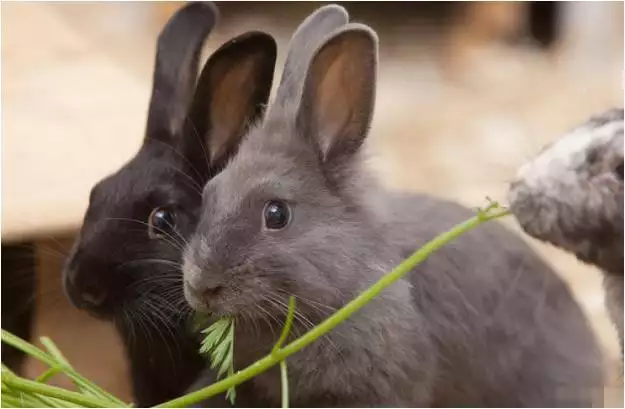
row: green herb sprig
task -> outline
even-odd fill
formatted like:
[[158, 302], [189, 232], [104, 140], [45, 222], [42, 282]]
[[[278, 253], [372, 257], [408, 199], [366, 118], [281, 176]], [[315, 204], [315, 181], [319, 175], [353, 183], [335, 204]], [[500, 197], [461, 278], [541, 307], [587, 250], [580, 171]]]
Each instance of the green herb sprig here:
[[[199, 352], [210, 359], [211, 365], [211, 369], [218, 369], [217, 379], [223, 378], [224, 373], [231, 377], [234, 373], [234, 336], [235, 320], [229, 316], [218, 320], [201, 332], [205, 335]], [[226, 397], [233, 406], [237, 394], [234, 385], [226, 390]]]
[[[295, 299], [292, 295], [289, 300], [288, 310], [286, 320], [281, 335], [272, 350], [271, 354], [275, 355], [287, 338], [290, 332], [294, 318], [295, 310]], [[289, 406], [289, 400], [288, 377], [286, 358], [280, 361], [281, 385], [281, 392], [282, 408], [287, 409]]]
[[488, 205], [483, 208], [478, 208], [475, 216], [440, 234], [428, 242], [388, 273], [350, 302], [319, 324], [294, 341], [252, 364], [246, 368], [236, 372], [231, 376], [202, 389], [164, 403], [157, 407], [186, 407], [195, 403], [219, 394], [264, 372], [273, 366], [279, 364], [289, 356], [304, 348], [329, 332], [362, 308], [385, 289], [403, 277], [428, 258], [433, 253], [458, 237], [489, 221], [508, 215], [509, 211], [501, 206], [496, 202], [488, 199]]
[[[2, 394], [3, 406], [14, 406], [17, 402], [17, 407], [131, 407], [125, 403], [75, 371], [52, 341], [44, 336], [40, 340], [46, 349], [45, 351], [2, 329], [1, 334], [2, 342], [12, 346], [49, 366], [47, 370], [34, 381], [23, 378], [10, 371], [6, 366], [2, 365]], [[69, 378], [76, 386], [79, 391], [72, 391], [49, 385], [45, 383], [58, 373], [62, 373]]]
[[[206, 336], [202, 345], [202, 352], [210, 356], [213, 367], [218, 368], [220, 376], [227, 373], [228, 377], [207, 387], [161, 404], [157, 407], [186, 407], [223, 392], [234, 391], [234, 387], [278, 364], [281, 368], [282, 396], [282, 407], [288, 407], [288, 382], [286, 368], [286, 358], [307, 346], [333, 329], [363, 307], [386, 288], [411, 271], [436, 251], [454, 239], [486, 222], [507, 215], [508, 211], [502, 208], [495, 202], [490, 201], [489, 206], [478, 210], [476, 216], [441, 234], [426, 244], [369, 288], [324, 321], [297, 339], [282, 347], [287, 338], [295, 309], [295, 300], [291, 299], [286, 323], [280, 338], [269, 355], [261, 359], [244, 369], [234, 372], [233, 364], [234, 336], [234, 320], [220, 320], [204, 331]], [[2, 364], [2, 406], [23, 407], [132, 407], [85, 378], [73, 369], [52, 342], [46, 338], [42, 338], [43, 350], [2, 329], [2, 341], [45, 363], [49, 368], [34, 381], [19, 377]], [[70, 378], [77, 387], [78, 391], [71, 391], [49, 385], [46, 382], [58, 373], [62, 373]], [[234, 392], [229, 393], [230, 402], [234, 401]]]

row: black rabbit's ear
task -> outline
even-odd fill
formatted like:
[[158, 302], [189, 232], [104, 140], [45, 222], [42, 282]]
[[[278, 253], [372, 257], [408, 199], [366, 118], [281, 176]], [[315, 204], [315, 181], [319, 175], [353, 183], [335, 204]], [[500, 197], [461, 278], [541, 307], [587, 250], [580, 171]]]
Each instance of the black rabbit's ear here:
[[299, 133], [307, 137], [319, 151], [322, 162], [329, 163], [348, 158], [358, 150], [366, 138], [373, 113], [377, 62], [377, 35], [369, 27], [358, 24], [349, 24], [333, 34], [316, 52], [308, 70], [301, 102], [296, 120]]
[[201, 153], [204, 167], [208, 158], [210, 167], [219, 166], [233, 154], [251, 124], [257, 121], [264, 111], [271, 89], [277, 53], [277, 47], [273, 36], [260, 32], [250, 32], [238, 36], [222, 46], [210, 57], [201, 73], [185, 127], [184, 134], [186, 150], [191, 156]]
[[167, 142], [180, 133], [196, 84], [199, 61], [203, 44], [206, 38], [214, 26], [218, 15], [217, 10], [211, 2], [194, 2], [184, 6], [173, 15], [159, 35], [158, 39], [152, 93], [149, 105], [146, 134], [146, 139], [153, 138]]

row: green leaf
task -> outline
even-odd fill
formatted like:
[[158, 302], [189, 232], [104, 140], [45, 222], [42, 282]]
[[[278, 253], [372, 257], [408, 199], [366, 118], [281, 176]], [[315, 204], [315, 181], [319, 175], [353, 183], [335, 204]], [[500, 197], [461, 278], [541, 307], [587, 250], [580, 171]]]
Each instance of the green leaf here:
[[[233, 365], [234, 357], [234, 320], [231, 318], [222, 318], [200, 332], [206, 335], [202, 342], [200, 353], [208, 357], [210, 361], [210, 367], [213, 369], [218, 369], [217, 378], [221, 378], [225, 373], [234, 373]], [[233, 403], [235, 394], [234, 387], [227, 391], [227, 397]]]
[[218, 338], [215, 334], [211, 334], [211, 338], [207, 340], [203, 343], [202, 344], [200, 351], [205, 355], [211, 356], [210, 355], [212, 354], [216, 347], [220, 343], [221, 339]]
[[217, 378], [221, 378], [223, 374], [230, 370], [233, 364], [232, 359], [227, 359], [230, 357], [226, 357], [221, 364], [217, 376]]
[[225, 342], [224, 342], [219, 345], [216, 348], [212, 356], [212, 363], [211, 368], [215, 369], [217, 367], [224, 361], [229, 350], [229, 345]]
[[203, 341], [201, 346], [200, 351], [203, 355], [211, 354], [216, 345], [223, 341], [224, 335], [230, 324], [230, 319], [221, 319], [213, 324], [208, 328], [202, 331], [202, 333], [207, 334]]
[[229, 388], [226, 393], [226, 398], [230, 401], [231, 405], [233, 405], [235, 404], [236, 392], [234, 385], [233, 387]]
[[210, 334], [215, 332], [219, 332], [223, 334], [223, 333], [229, 324], [229, 320], [227, 319], [221, 319], [215, 322], [207, 328], [201, 331], [202, 333], [206, 334]]

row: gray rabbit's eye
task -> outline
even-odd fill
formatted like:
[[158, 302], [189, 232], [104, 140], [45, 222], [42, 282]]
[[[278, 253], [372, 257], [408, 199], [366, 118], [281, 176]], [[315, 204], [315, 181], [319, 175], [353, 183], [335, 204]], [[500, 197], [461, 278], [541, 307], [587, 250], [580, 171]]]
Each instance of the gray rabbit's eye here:
[[155, 208], [151, 213], [148, 219], [148, 233], [151, 238], [159, 238], [171, 235], [175, 227], [175, 216], [173, 211], [165, 208]]
[[267, 202], [264, 208], [263, 214], [264, 218], [264, 222], [267, 229], [274, 230], [278, 230], [284, 228], [288, 223], [290, 219], [290, 210], [288, 205], [286, 202], [278, 200], [273, 200]]

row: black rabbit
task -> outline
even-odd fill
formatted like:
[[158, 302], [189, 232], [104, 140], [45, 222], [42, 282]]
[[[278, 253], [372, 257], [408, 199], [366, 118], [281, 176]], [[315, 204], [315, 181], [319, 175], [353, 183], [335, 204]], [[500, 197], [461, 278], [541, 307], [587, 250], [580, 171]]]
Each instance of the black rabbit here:
[[[92, 190], [83, 225], [65, 268], [63, 280], [66, 292], [74, 304], [100, 318], [113, 321], [121, 336], [129, 359], [134, 395], [138, 406], [154, 405], [183, 394], [207, 364], [199, 354], [199, 344], [190, 327], [190, 310], [182, 301], [182, 277], [179, 265], [182, 249], [198, 218], [202, 185], [218, 172], [236, 147], [230, 143], [225, 150], [219, 141], [236, 139], [244, 134], [248, 126], [260, 118], [270, 93], [277, 50], [274, 39], [266, 33], [254, 32], [244, 34], [226, 43], [209, 58], [198, 81], [197, 74], [201, 49], [218, 16], [212, 3], [190, 3], [176, 12], [159, 35], [151, 98], [148, 111], [146, 135], [138, 153], [118, 171], [99, 182]], [[206, 140], [213, 140], [212, 150], [205, 150]], [[222, 398], [216, 404], [221, 407], [226, 403]]]

